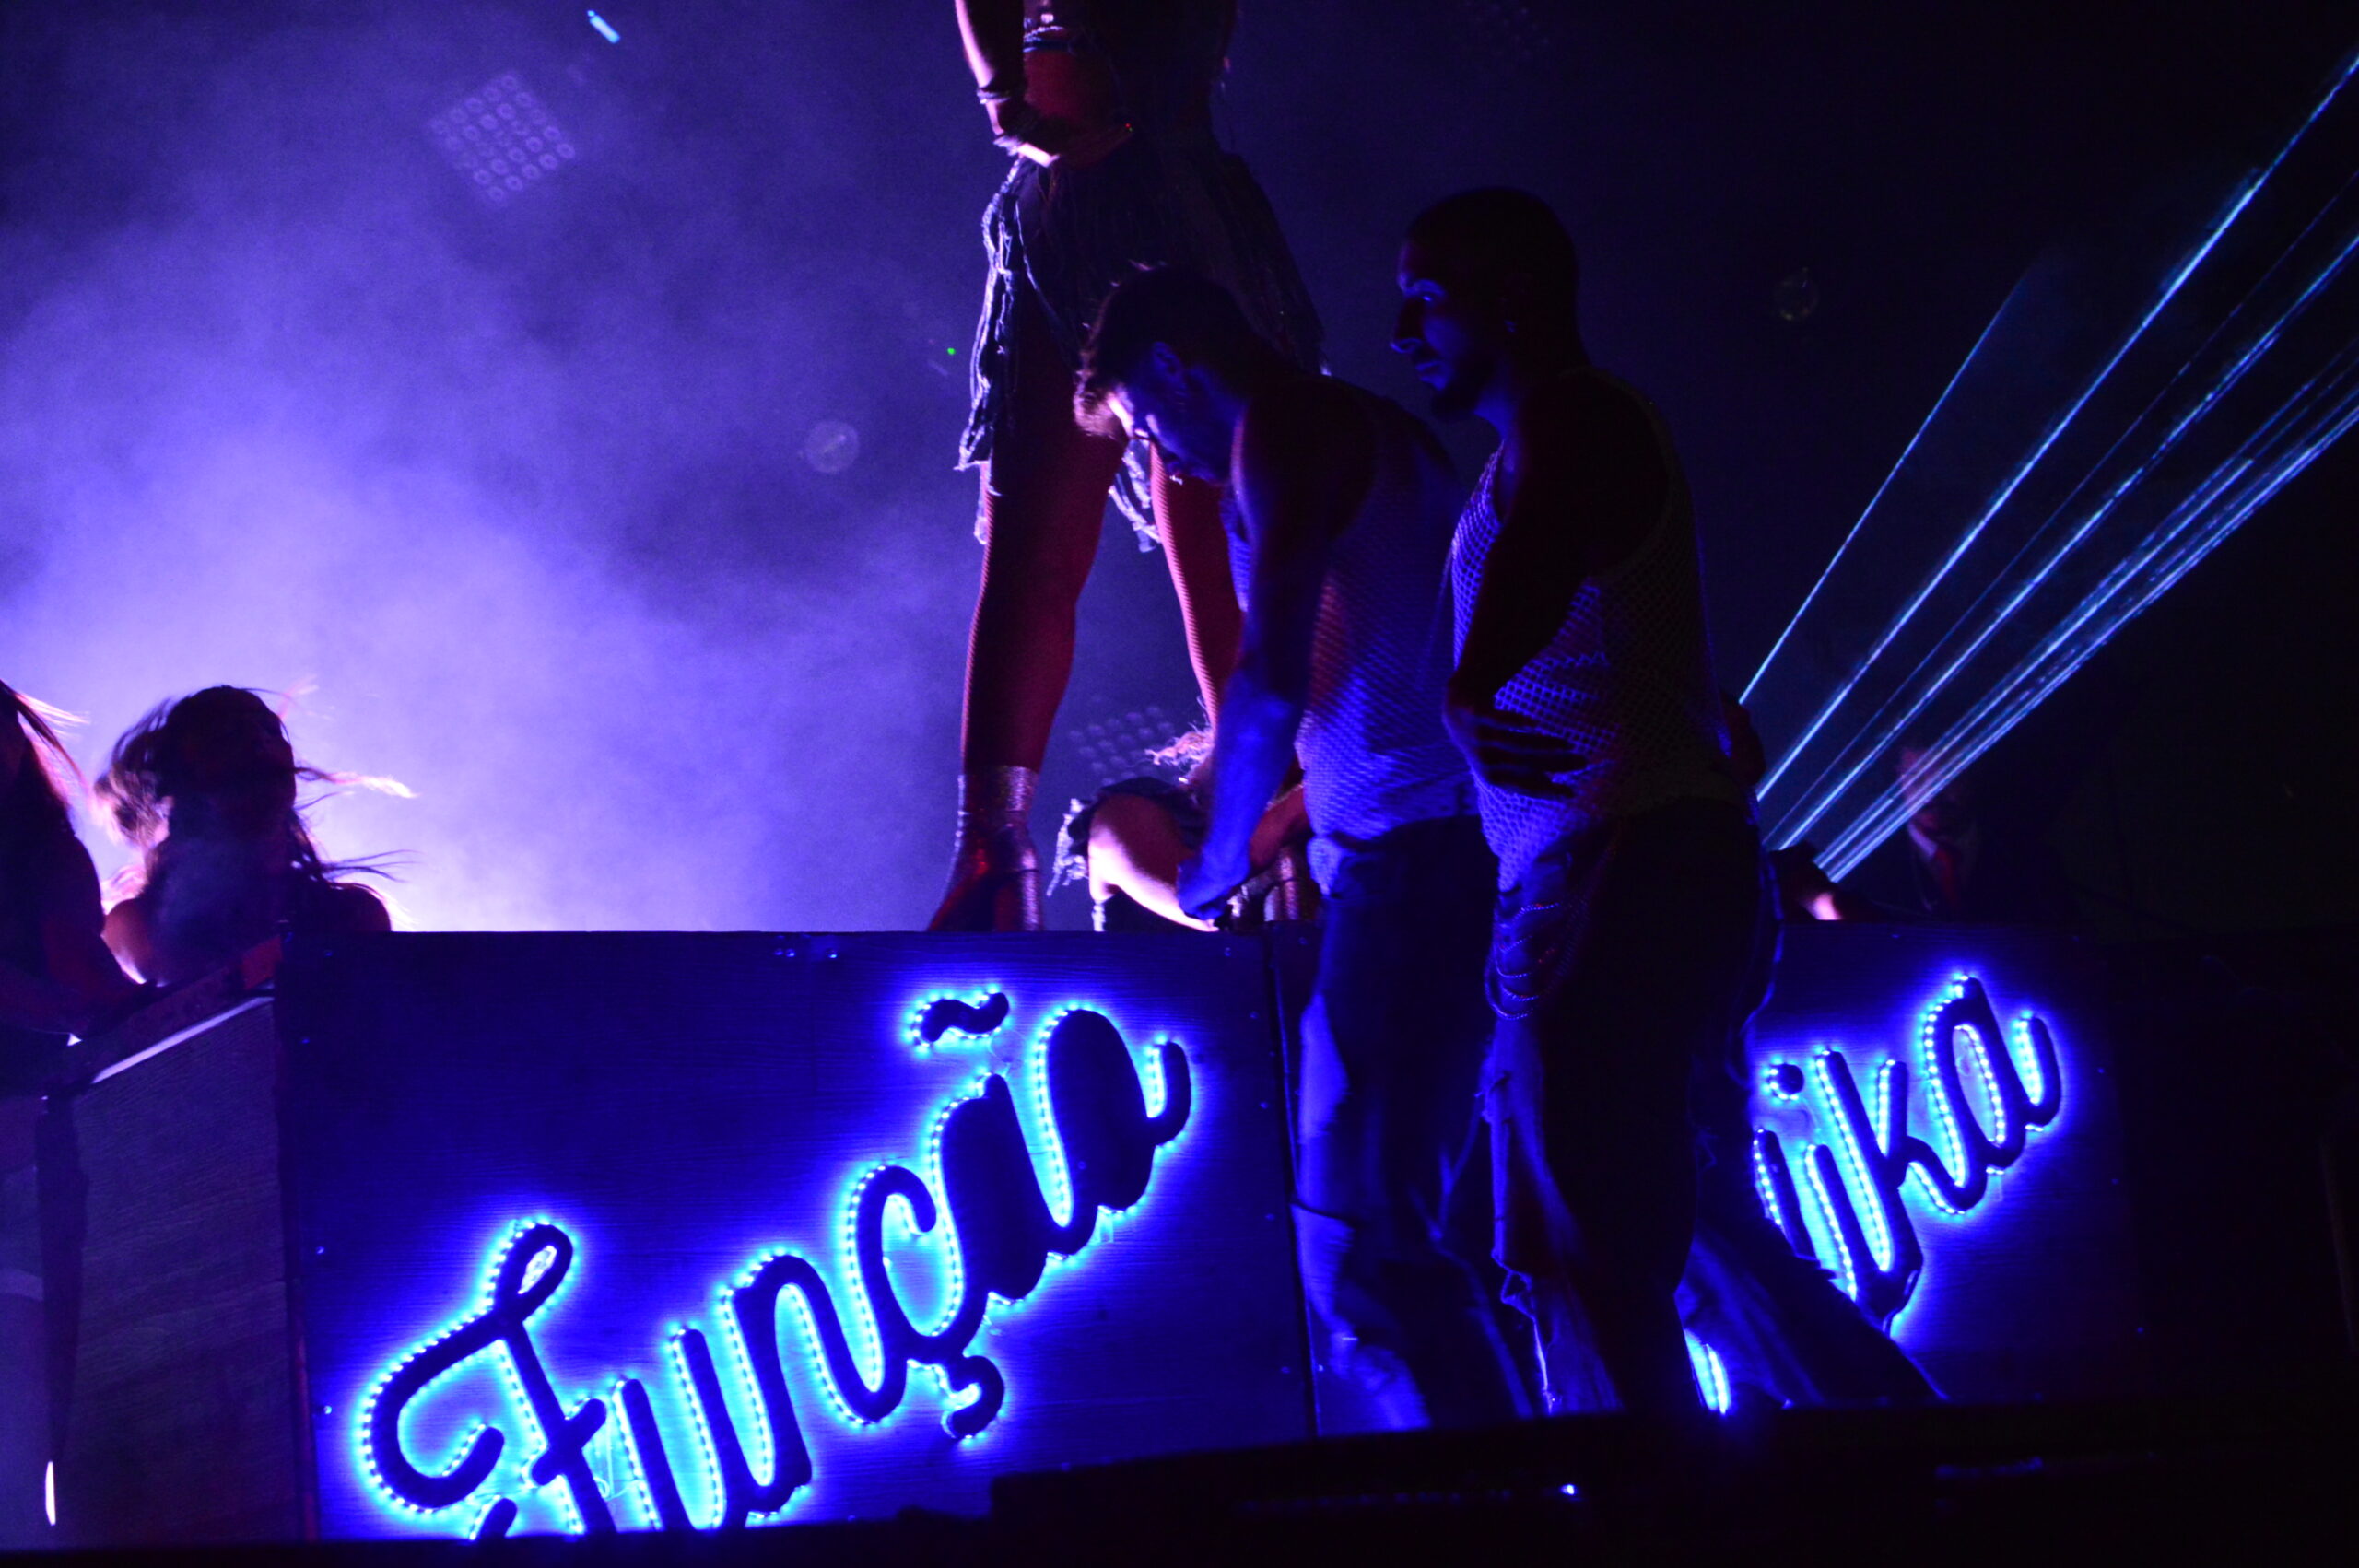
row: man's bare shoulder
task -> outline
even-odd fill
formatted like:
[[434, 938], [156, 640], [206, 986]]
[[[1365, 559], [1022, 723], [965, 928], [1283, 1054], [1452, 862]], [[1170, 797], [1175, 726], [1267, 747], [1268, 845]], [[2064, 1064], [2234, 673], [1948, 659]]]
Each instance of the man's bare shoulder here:
[[1367, 421], [1358, 392], [1344, 383], [1326, 376], [1291, 377], [1258, 392], [1245, 407], [1243, 438], [1249, 451], [1258, 448], [1274, 457], [1303, 456], [1365, 444]]
[[1277, 383], [1256, 395], [1245, 411], [1238, 444], [1238, 482], [1249, 527], [1258, 538], [1330, 539], [1347, 525], [1367, 493], [1375, 470], [1376, 438], [1359, 393], [1332, 379], [1306, 377]]

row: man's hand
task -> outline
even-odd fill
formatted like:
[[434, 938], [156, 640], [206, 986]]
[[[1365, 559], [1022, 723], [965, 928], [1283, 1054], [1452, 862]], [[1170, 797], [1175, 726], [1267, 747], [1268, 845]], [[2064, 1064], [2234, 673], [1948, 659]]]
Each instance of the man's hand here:
[[1784, 848], [1768, 852], [1784, 919], [1793, 921], [1804, 920], [1869, 922], [1885, 920], [1890, 917], [1872, 900], [1846, 889], [1829, 878], [1816, 861], [1817, 848], [1805, 840]]
[[1252, 837], [1247, 856], [1255, 873], [1265, 869], [1285, 851], [1310, 838], [1310, 827], [1302, 787], [1298, 784], [1281, 794], [1265, 812]]
[[1445, 727], [1478, 778], [1492, 787], [1536, 796], [1565, 796], [1570, 792], [1562, 778], [1585, 766], [1588, 759], [1525, 719], [1503, 712], [1487, 703], [1476, 704], [1453, 696], [1444, 706]]
[[1023, 99], [985, 101], [996, 146], [1044, 166], [1085, 168], [1104, 158], [1128, 139], [1133, 132], [1128, 124], [1087, 126], [1042, 115]]
[[1223, 912], [1229, 898], [1250, 877], [1251, 871], [1248, 856], [1201, 852], [1181, 864], [1175, 895], [1181, 907], [1200, 919], [1212, 919]]

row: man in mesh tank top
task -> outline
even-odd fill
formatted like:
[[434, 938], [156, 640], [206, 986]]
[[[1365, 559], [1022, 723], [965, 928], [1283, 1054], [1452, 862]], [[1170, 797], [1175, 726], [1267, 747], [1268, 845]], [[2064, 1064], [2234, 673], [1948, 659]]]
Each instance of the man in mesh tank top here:
[[1480, 984], [1495, 872], [1475, 816], [1472, 781], [1440, 720], [1448, 659], [1441, 590], [1459, 490], [1432, 433], [1398, 405], [1330, 378], [1306, 374], [1252, 330], [1230, 294], [1197, 275], [1164, 268], [1129, 277], [1109, 294], [1086, 355], [1079, 398], [1086, 419], [1146, 436], [1182, 472], [1228, 486], [1231, 557], [1246, 614], [1241, 657], [1217, 715], [1203, 844], [1180, 873], [1179, 904], [1198, 916], [1214, 912], [1250, 874], [1254, 829], [1298, 760], [1312, 833], [1311, 866], [1326, 897], [1318, 982], [1303, 1020], [1297, 1219], [1306, 1288], [1330, 1335], [1334, 1363], [1369, 1390], [1386, 1424], [1471, 1425], [1513, 1418], [1522, 1406], [1513, 1365], [1475, 1270], [1487, 1249], [1482, 1202], [1453, 1204], [1470, 1153], [1480, 1153], [1477, 1089], [1491, 1024]]
[[1610, 1407], [1684, 1420], [1701, 1409], [1679, 1311], [1684, 1270], [1692, 1317], [1706, 1340], [1785, 1398], [1926, 1398], [1922, 1376], [1766, 1223], [1743, 1178], [1747, 1141], [1743, 1079], [1732, 1064], [1768, 913], [1750, 794], [1734, 769], [1708, 648], [1693, 511], [1668, 434], [1650, 403], [1587, 361], [1576, 322], [1577, 263], [1571, 240], [1545, 205], [1523, 192], [1485, 189], [1444, 200], [1414, 222], [1400, 257], [1396, 348], [1413, 357], [1442, 415], [1479, 415], [1502, 439], [1461, 519], [1450, 563], [1458, 660], [1447, 687], [1447, 724], [1472, 765], [1500, 887], [1488, 979], [1497, 1028], [1484, 1077], [1496, 1188], [1496, 1251], [1515, 1303], [1533, 1320], [1553, 1410]]

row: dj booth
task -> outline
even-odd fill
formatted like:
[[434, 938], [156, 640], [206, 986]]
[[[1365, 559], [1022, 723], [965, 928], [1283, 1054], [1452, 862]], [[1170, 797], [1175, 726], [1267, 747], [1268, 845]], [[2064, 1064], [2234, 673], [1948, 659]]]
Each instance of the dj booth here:
[[[1301, 1299], [1289, 1205], [1289, 1063], [1311, 952], [1298, 933], [1270, 936], [393, 935], [296, 945], [226, 1012], [84, 1073], [44, 1180], [73, 1196], [51, 1283], [76, 1347], [56, 1508], [67, 1541], [102, 1544], [690, 1528], [984, 1509], [997, 1475], [1305, 1438], [1352, 1426], [1355, 1406], [1320, 1364]], [[1892, 927], [1797, 930], [1754, 1037], [1755, 1185], [1770, 1215], [1895, 1334], [1953, 1399], [1994, 1401], [2140, 1391], [2139, 1308], [2100, 987], [2073, 944], [2028, 932]]]

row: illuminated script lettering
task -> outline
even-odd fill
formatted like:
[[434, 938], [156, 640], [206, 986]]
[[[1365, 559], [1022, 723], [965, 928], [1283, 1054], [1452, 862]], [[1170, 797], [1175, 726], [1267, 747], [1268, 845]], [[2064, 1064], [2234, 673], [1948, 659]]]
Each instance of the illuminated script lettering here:
[[1776, 1129], [1759, 1129], [1753, 1145], [1754, 1176], [1765, 1210], [1801, 1254], [1818, 1258], [1869, 1316], [1887, 1324], [1914, 1293], [1926, 1261], [1923, 1245], [1903, 1196], [1911, 1180], [1938, 1213], [1957, 1217], [1979, 1207], [1992, 1190], [1992, 1178], [2022, 1158], [2033, 1129], [2049, 1127], [2062, 1110], [2063, 1082], [2056, 1045], [2046, 1023], [2026, 1013], [2005, 1030], [1981, 981], [1961, 975], [1926, 1012], [1918, 1038], [1916, 1069], [1930, 1122], [1931, 1141], [1910, 1130], [1910, 1072], [1897, 1059], [1884, 1059], [1872, 1075], [1872, 1106], [1841, 1049], [1820, 1049], [1807, 1064], [1774, 1060], [1764, 1074], [1765, 1099], [1772, 1106], [1805, 1106], [1819, 1141], [1803, 1151], [1800, 1182]]
[[[477, 1307], [386, 1372], [364, 1404], [358, 1434], [364, 1467], [381, 1493], [405, 1509], [432, 1516], [468, 1504], [477, 1538], [506, 1535], [519, 1517], [514, 1499], [487, 1494], [512, 1434], [487, 1422], [463, 1433], [453, 1458], [428, 1469], [405, 1446], [403, 1414], [440, 1382], [482, 1356], [499, 1363], [517, 1434], [530, 1446], [521, 1472], [534, 1487], [549, 1489], [572, 1528], [593, 1535], [616, 1530], [614, 1508], [598, 1482], [590, 1445], [616, 1413], [637, 1507], [648, 1527], [677, 1531], [698, 1528], [675, 1471], [688, 1445], [705, 1469], [706, 1524], [726, 1530], [784, 1509], [815, 1471], [788, 1383], [787, 1356], [794, 1349], [838, 1414], [856, 1424], [879, 1422], [903, 1405], [912, 1368], [931, 1369], [945, 1396], [945, 1426], [958, 1438], [980, 1433], [1001, 1412], [1006, 1387], [999, 1365], [971, 1349], [993, 1298], [1015, 1304], [1033, 1293], [1051, 1258], [1073, 1258], [1091, 1242], [1100, 1213], [1134, 1206], [1148, 1188], [1157, 1150], [1174, 1141], [1190, 1118], [1191, 1086], [1184, 1053], [1161, 1043], [1148, 1063], [1161, 1102], [1153, 1109], [1126, 1043], [1104, 1015], [1081, 1008], [1062, 1013], [1038, 1038], [1027, 1071], [1037, 1142], [1066, 1217], [1057, 1218], [1008, 1079], [992, 1072], [936, 1120], [927, 1177], [902, 1164], [879, 1164], [855, 1183], [846, 1204], [835, 1284], [814, 1261], [787, 1252], [757, 1258], [720, 1297], [722, 1357], [703, 1329], [681, 1328], [667, 1345], [692, 1422], [694, 1445], [668, 1444], [641, 1379], [620, 1377], [611, 1394], [569, 1406], [552, 1380], [534, 1339], [535, 1319], [567, 1283], [577, 1252], [573, 1235], [548, 1220], [521, 1223], [495, 1253]], [[939, 1322], [927, 1328], [913, 1321], [886, 1262], [887, 1221], [897, 1212], [912, 1236], [937, 1232], [949, 1280]], [[911, 1031], [921, 1047], [954, 1033], [980, 1038], [997, 1031], [1011, 1014], [1006, 996], [994, 993], [979, 1003], [938, 999], [921, 1011]]]

